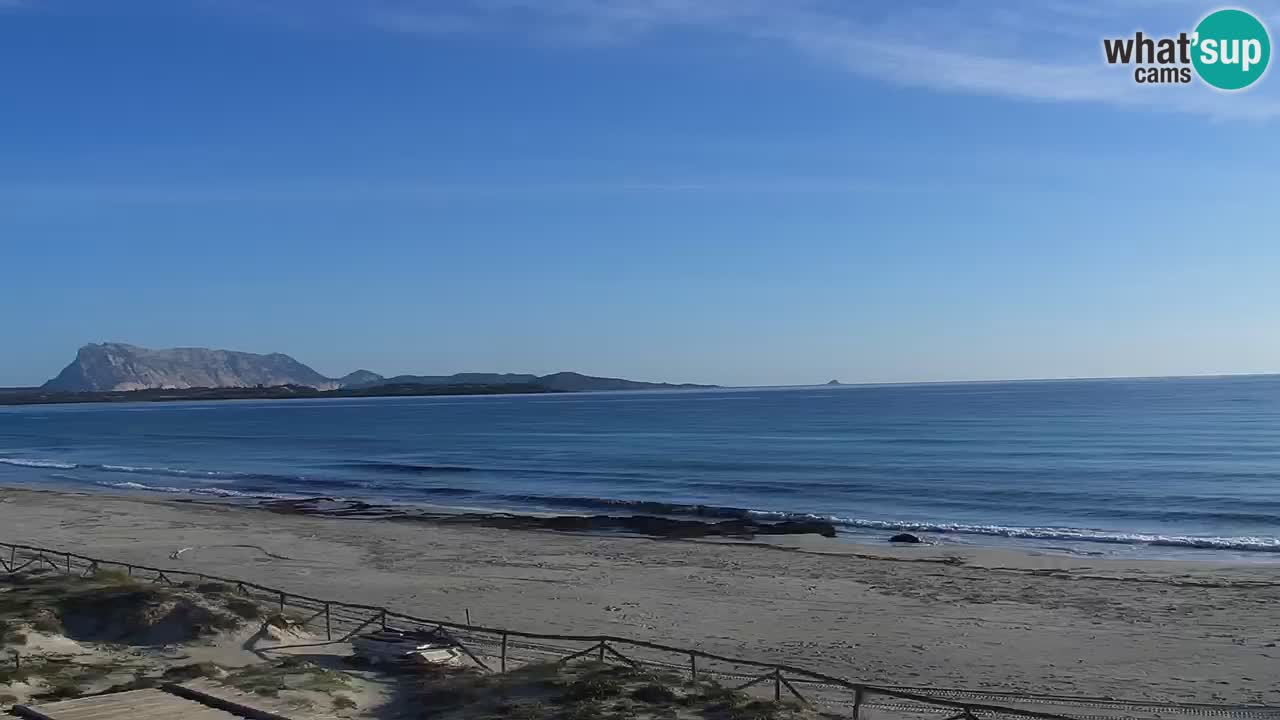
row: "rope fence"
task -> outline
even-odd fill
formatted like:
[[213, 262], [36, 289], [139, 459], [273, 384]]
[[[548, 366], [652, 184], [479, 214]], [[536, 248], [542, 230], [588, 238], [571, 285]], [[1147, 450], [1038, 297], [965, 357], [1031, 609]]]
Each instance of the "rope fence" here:
[[653, 668], [699, 680], [733, 681], [733, 689], [768, 693], [776, 702], [789, 698], [808, 706], [819, 705], [840, 709], [856, 720], [868, 720], [885, 712], [897, 717], [946, 715], [945, 720], [984, 720], [997, 717], [1048, 720], [1078, 720], [1082, 718], [954, 697], [941, 697], [923, 689], [887, 687], [862, 683], [786, 664], [741, 658], [614, 635], [574, 635], [530, 632], [420, 617], [379, 606], [317, 598], [248, 581], [186, 570], [169, 569], [92, 557], [50, 548], [0, 542], [0, 570], [9, 575], [31, 569], [49, 569], [66, 575], [87, 578], [107, 569], [122, 573], [136, 581], [197, 588], [202, 584], [219, 583], [246, 597], [290, 615], [290, 620], [336, 644], [373, 630], [429, 630], [448, 637], [475, 665], [488, 672], [503, 672], [526, 664], [553, 661], [563, 664], [580, 658]]

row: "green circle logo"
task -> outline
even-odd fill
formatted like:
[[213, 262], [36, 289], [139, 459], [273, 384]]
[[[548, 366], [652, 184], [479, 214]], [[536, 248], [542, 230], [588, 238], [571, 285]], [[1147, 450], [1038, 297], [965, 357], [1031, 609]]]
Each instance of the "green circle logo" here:
[[1224, 9], [1208, 14], [1196, 27], [1192, 60], [1197, 73], [1207, 84], [1222, 90], [1240, 90], [1256, 82], [1266, 70], [1270, 55], [1270, 38], [1265, 26], [1250, 13], [1235, 9]]

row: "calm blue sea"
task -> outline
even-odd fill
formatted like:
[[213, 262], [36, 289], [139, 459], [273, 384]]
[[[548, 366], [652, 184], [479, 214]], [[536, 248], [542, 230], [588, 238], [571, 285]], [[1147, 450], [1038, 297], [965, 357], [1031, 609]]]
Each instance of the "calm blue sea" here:
[[634, 512], [717, 518], [753, 515], [769, 518], [810, 515], [832, 519], [852, 538], [881, 540], [895, 530], [921, 532], [942, 543], [1011, 544], [1080, 553], [1239, 557], [1280, 561], [1280, 375], [1224, 378], [1061, 381], [546, 395], [48, 406], [0, 409], [0, 484], [227, 496], [330, 496], [457, 507], [573, 513]]

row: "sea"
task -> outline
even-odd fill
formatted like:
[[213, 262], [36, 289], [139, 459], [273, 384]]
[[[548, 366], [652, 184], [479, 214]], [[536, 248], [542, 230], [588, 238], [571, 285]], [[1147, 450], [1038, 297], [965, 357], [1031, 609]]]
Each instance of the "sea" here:
[[567, 514], [650, 514], [686, 518], [827, 519], [850, 541], [884, 543], [894, 532], [914, 532], [929, 542], [962, 546], [998, 546], [1091, 556], [1280, 562], [1280, 376], [872, 385], [490, 396], [54, 405], [0, 408], [0, 485], [244, 500], [318, 496], [455, 509]]

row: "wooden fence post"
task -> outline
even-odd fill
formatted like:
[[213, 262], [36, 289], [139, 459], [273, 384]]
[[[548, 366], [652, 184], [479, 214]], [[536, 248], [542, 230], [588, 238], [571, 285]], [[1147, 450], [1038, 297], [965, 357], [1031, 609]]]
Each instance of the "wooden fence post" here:
[[[692, 682], [699, 682], [697, 656], [704, 656], [714, 663], [740, 663], [757, 669], [762, 673], [735, 689], [742, 690], [774, 681], [774, 702], [780, 702], [784, 687], [804, 705], [812, 705], [784, 674], [790, 671], [800, 684], [813, 683], [820, 687], [837, 687], [854, 691], [852, 719], [860, 720], [862, 706], [877, 698], [899, 698], [953, 711], [962, 710], [946, 720], [980, 720], [988, 714], [1020, 715], [1032, 720], [1071, 720], [1064, 716], [985, 704], [971, 705], [903, 690], [864, 685], [777, 663], [769, 673], [762, 672], [769, 664], [756, 660], [740, 660], [699, 650], [675, 647], [635, 639], [523, 633], [515, 630], [474, 628], [468, 608], [464, 608], [466, 615], [466, 630], [472, 633], [501, 635], [501, 670], [508, 671], [509, 637], [564, 640], [577, 644], [598, 640], [595, 644], [558, 659], [561, 666], [575, 659], [597, 656], [600, 663], [606, 662], [606, 655], [637, 668], [641, 664], [612, 647], [611, 641], [632, 648], [643, 648], [678, 655], [687, 653]], [[13, 573], [30, 566], [74, 573], [75, 562], [85, 562], [82, 577], [98, 574], [101, 565], [124, 567], [129, 577], [158, 584], [183, 585], [195, 577], [204, 582], [215, 580], [234, 585], [240, 594], [265, 600], [266, 595], [277, 594], [281, 614], [285, 611], [290, 596], [287, 591], [251, 584], [252, 592], [245, 582], [181, 570], [173, 570], [175, 578], [189, 578], [175, 581], [162, 569], [145, 565], [137, 566], [112, 560], [101, 560], [54, 549], [0, 543], [0, 569]], [[388, 630], [389, 609], [295, 595], [300, 601], [299, 609], [322, 605], [302, 623], [309, 624], [321, 614], [325, 614], [326, 636], [332, 641], [332, 608], [335, 604], [345, 612], [379, 610], [378, 614], [364, 620], [342, 638], [349, 639], [379, 621], [384, 632]], [[405, 629], [436, 624], [441, 633], [446, 624], [452, 629], [465, 629], [457, 623], [427, 620], [410, 615], [397, 614]], [[454, 644], [483, 670], [491, 671], [490, 667], [454, 636]], [[20, 651], [12, 651], [14, 668], [22, 669], [23, 660]], [[16, 563], [16, 550], [22, 547], [25, 563], [19, 568]], [[10, 547], [9, 563], [5, 563], [2, 556], [3, 547]], [[535, 646], [566, 652], [574, 647]], [[366, 616], [353, 614], [339, 619], [346, 622]], [[468, 642], [492, 642], [468, 636]], [[65, 564], [53, 560], [59, 555], [64, 556]], [[709, 673], [714, 677], [721, 672], [714, 668]]]

